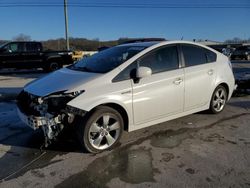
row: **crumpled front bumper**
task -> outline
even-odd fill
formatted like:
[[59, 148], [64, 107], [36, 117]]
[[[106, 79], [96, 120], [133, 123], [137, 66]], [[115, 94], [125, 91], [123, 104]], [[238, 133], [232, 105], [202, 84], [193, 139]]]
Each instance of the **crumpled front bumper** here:
[[35, 130], [42, 126], [46, 125], [47, 126], [51, 126], [56, 125], [60, 123], [61, 123], [60, 118], [59, 116], [55, 117], [40, 117], [34, 116], [32, 115], [28, 116], [21, 112], [19, 108], [17, 108], [17, 111], [18, 115], [22, 122], [23, 122], [30, 127]]

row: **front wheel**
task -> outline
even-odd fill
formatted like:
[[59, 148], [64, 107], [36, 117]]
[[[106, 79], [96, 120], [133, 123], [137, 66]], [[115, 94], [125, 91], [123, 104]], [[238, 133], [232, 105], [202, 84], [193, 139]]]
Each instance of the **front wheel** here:
[[220, 113], [224, 109], [227, 99], [227, 92], [224, 86], [220, 85], [215, 89], [215, 90], [212, 96], [210, 104], [210, 109], [209, 109], [211, 113], [215, 113], [213, 114]]
[[87, 118], [82, 118], [82, 120], [78, 121], [77, 130], [78, 137], [82, 146], [90, 152], [93, 153], [98, 153], [103, 151], [109, 149], [113, 148], [118, 142], [121, 136], [123, 130], [124, 124], [123, 119], [120, 114], [120, 113], [115, 110], [112, 108], [104, 106], [100, 106], [102, 107], [97, 107], [91, 115]]
[[52, 72], [57, 70], [63, 67], [62, 66], [62, 65], [57, 62], [52, 62], [48, 63], [48, 65], [43, 69], [47, 72]]

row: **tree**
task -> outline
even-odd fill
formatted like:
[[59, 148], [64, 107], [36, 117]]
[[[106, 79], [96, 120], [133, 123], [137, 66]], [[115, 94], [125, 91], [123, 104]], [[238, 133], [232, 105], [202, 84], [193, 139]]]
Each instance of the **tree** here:
[[22, 34], [22, 33], [14, 37], [13, 38], [14, 41], [31, 41], [31, 37], [28, 35]]

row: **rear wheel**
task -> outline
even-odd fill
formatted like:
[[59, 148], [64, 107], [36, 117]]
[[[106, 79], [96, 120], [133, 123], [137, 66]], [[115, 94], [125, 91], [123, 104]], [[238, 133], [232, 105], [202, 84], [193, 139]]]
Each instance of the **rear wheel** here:
[[226, 90], [224, 86], [220, 85], [215, 89], [215, 90], [212, 96], [210, 104], [210, 111], [215, 114], [218, 113], [220, 113], [224, 109], [227, 99], [227, 95], [228, 95]]
[[88, 151], [92, 153], [99, 153], [99, 152], [113, 148], [118, 142], [120, 139], [123, 130], [124, 124], [123, 120], [119, 112], [118, 112], [112, 108], [104, 106], [100, 106], [102, 107], [97, 107], [95, 111], [88, 117], [86, 118], [82, 118], [78, 121], [76, 126], [78, 127], [77, 130], [78, 137], [83, 147]]

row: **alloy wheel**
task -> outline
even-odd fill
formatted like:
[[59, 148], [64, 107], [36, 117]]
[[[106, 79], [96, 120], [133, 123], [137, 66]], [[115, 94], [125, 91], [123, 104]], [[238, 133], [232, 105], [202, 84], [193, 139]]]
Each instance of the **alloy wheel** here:
[[104, 150], [110, 147], [116, 142], [120, 135], [121, 130], [121, 126], [117, 117], [110, 113], [105, 113], [98, 117], [91, 125], [88, 132], [88, 137], [90, 145], [96, 149], [100, 150]]
[[227, 96], [226, 91], [225, 92], [224, 88], [218, 88], [220, 89], [216, 90], [215, 94], [214, 94], [212, 103], [213, 109], [217, 112], [218, 112], [222, 111], [225, 105]]

